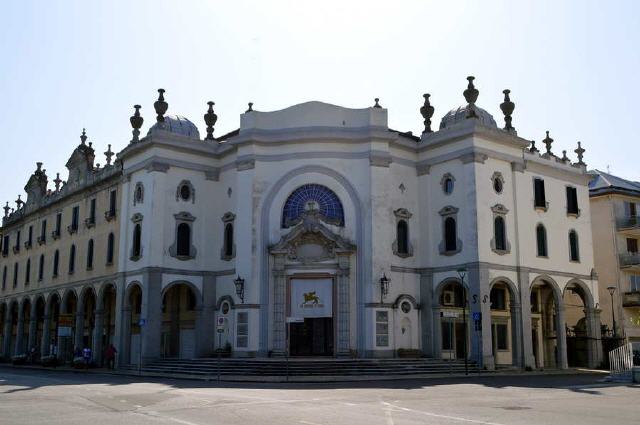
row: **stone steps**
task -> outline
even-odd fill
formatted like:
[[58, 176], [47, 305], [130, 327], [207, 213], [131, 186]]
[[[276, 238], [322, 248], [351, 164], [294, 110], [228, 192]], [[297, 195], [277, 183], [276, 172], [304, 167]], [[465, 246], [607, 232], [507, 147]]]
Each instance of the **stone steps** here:
[[[362, 376], [400, 376], [442, 374], [464, 374], [464, 362], [458, 360], [450, 361], [431, 359], [326, 359], [293, 359], [288, 362], [284, 359], [225, 359], [205, 358], [203, 359], [160, 359], [144, 366], [140, 369], [144, 374], [191, 377], [230, 376], [247, 377], [281, 377], [286, 375], [297, 377], [315, 377], [330, 376], [334, 377], [345, 376], [353, 377]], [[138, 371], [138, 367], [134, 364], [120, 368], [125, 371]], [[469, 373], [478, 373], [478, 367], [473, 363], [469, 363]]]

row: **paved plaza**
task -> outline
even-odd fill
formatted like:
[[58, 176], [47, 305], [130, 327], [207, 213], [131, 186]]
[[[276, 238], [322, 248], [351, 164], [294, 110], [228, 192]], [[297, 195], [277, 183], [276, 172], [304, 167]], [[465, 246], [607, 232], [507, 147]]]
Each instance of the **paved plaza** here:
[[233, 424], [269, 425], [274, 424], [331, 425], [476, 424], [637, 424], [640, 417], [639, 386], [603, 382], [603, 375], [492, 376], [482, 377], [328, 384], [243, 384], [143, 378], [141, 383], [134, 377], [88, 373], [15, 369], [2, 366], [0, 370], [0, 424], [80, 424], [84, 425], [121, 424], [179, 424], [188, 425]]

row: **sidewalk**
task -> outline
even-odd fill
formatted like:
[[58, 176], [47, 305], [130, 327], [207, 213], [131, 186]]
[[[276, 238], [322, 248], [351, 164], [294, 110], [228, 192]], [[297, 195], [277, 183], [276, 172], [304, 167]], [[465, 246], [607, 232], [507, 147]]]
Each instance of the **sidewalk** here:
[[[353, 382], [409, 380], [441, 379], [445, 378], [468, 379], [502, 376], [523, 376], [521, 377], [552, 375], [561, 375], [600, 374], [604, 377], [609, 375], [609, 371], [580, 368], [572, 368], [570, 369], [558, 369], [527, 371], [521, 370], [486, 371], [466, 375], [462, 373], [450, 373], [428, 374], [373, 376], [369, 375], [355, 376], [289, 376], [266, 376], [262, 377], [235, 375], [228, 375], [220, 376], [219, 382], [233, 382], [276, 383], [293, 382], [302, 383], [307, 382], [311, 383], [326, 382]], [[62, 366], [55, 368], [36, 365], [14, 365], [5, 363], [0, 365], [0, 369], [22, 369], [56, 371], [69, 373], [124, 376], [174, 379], [206, 381], [219, 381], [216, 375], [197, 375], [145, 372], [139, 374], [136, 370], [118, 369], [112, 370], [105, 368], [78, 369], [68, 366]]]

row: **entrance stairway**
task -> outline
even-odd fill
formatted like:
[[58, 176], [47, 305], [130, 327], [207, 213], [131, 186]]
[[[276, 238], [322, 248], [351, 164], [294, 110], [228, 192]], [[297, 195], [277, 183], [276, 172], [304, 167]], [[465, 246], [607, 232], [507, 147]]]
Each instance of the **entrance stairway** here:
[[[221, 379], [227, 381], [268, 381], [275, 382], [287, 379], [298, 381], [323, 381], [326, 377], [333, 381], [363, 380], [417, 377], [433, 375], [465, 374], [464, 362], [460, 360], [452, 361], [426, 358], [412, 359], [361, 359], [295, 358], [288, 361], [282, 358], [274, 359], [239, 358], [234, 359], [199, 358], [201, 359], [161, 359], [143, 366], [140, 370], [145, 376], [163, 376], [211, 380]], [[138, 368], [135, 364], [119, 369], [126, 373], [138, 373]], [[469, 373], [478, 374], [480, 371], [475, 363], [469, 362]]]

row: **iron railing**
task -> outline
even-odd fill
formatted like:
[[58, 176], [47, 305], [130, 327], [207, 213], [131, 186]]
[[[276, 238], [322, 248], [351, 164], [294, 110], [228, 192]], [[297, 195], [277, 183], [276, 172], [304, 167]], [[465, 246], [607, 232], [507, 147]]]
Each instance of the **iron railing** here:
[[616, 221], [616, 225], [618, 230], [638, 228], [640, 228], [640, 216], [627, 216], [619, 218]]
[[640, 265], [640, 253], [627, 253], [623, 254], [620, 254], [619, 258], [620, 260], [620, 265], [624, 267], [625, 266], [631, 266]]

